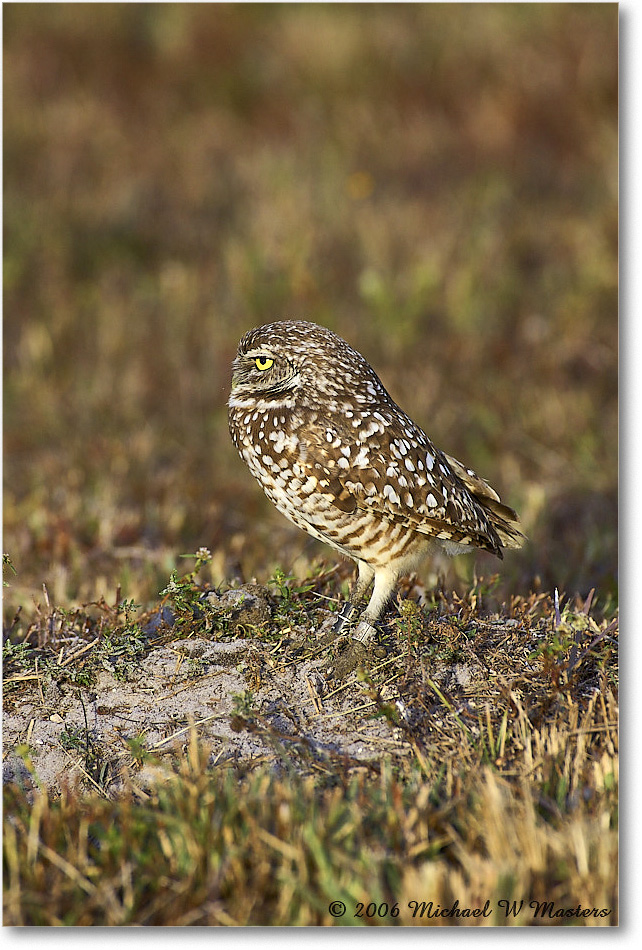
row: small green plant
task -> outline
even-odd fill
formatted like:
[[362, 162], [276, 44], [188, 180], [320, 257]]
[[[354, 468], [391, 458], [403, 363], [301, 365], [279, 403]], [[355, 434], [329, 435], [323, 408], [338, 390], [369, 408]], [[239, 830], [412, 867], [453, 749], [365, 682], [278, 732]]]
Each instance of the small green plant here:
[[3, 671], [5, 675], [9, 672], [13, 671], [30, 669], [33, 665], [33, 661], [34, 651], [30, 644], [25, 641], [18, 643], [14, 643], [10, 640], [6, 640], [2, 648]]
[[501, 580], [500, 575], [496, 573], [487, 578], [483, 576], [477, 577], [475, 574], [473, 584], [468, 593], [468, 601], [473, 610], [480, 611], [486, 603], [498, 589]]
[[103, 791], [107, 788], [111, 771], [111, 765], [100, 746], [92, 735], [88, 726], [85, 707], [82, 703], [85, 719], [84, 726], [71, 723], [66, 724], [59, 738], [62, 748], [69, 752], [75, 753], [81, 756], [82, 768], [94, 786]]
[[[94, 681], [95, 675], [92, 665], [89, 662], [87, 665], [76, 667], [71, 666], [64, 669], [64, 677], [72, 684], [79, 687], [90, 687]], [[45, 664], [45, 670], [56, 673], [55, 679], [60, 679], [60, 667], [52, 664], [51, 666]]]
[[401, 601], [398, 605], [399, 617], [395, 618], [394, 623], [400, 635], [408, 644], [410, 648], [425, 638], [424, 632], [426, 619], [423, 611], [420, 605], [414, 600], [407, 599]]
[[72, 724], [67, 724], [60, 734], [59, 741], [62, 747], [66, 750], [84, 750], [87, 744], [85, 736], [80, 728]]
[[295, 595], [305, 594], [314, 588], [314, 582], [310, 581], [305, 581], [300, 584], [291, 583], [297, 579], [292, 575], [288, 575], [280, 568], [276, 568], [273, 575], [268, 581], [269, 586], [276, 587], [278, 596], [284, 605], [288, 605], [292, 603]]
[[149, 649], [149, 638], [140, 625], [136, 623], [121, 629], [115, 629], [103, 636], [96, 650], [95, 659], [96, 664], [109, 671], [119, 680], [128, 680], [139, 670], [139, 661]]
[[194, 554], [183, 554], [181, 558], [193, 558], [195, 561], [194, 568], [181, 577], [176, 570], [172, 571], [169, 582], [164, 589], [160, 591], [160, 595], [170, 603], [175, 615], [173, 626], [182, 634], [192, 631], [200, 623], [214, 620], [216, 614], [203, 597], [203, 590], [196, 582], [196, 578], [202, 567], [208, 564], [211, 560], [211, 552], [206, 548], [202, 547]]
[[126, 739], [126, 745], [134, 761], [140, 766], [154, 758], [147, 750], [146, 741], [146, 737], [144, 733], [140, 733], [135, 736]]
[[126, 624], [132, 623], [134, 612], [140, 609], [142, 605], [135, 603], [134, 599], [126, 600], [126, 599], [119, 603], [117, 609], [118, 613], [124, 613]]
[[246, 690], [242, 693], [236, 694], [232, 697], [234, 705], [234, 714], [243, 717], [250, 717], [254, 714], [256, 706], [256, 701], [253, 693], [249, 690]]
[[309, 603], [306, 603], [305, 595], [314, 589], [315, 583], [312, 579], [297, 583], [294, 575], [287, 574], [280, 568], [276, 568], [273, 575], [268, 581], [268, 586], [275, 589], [276, 607], [273, 618], [278, 628], [292, 624], [307, 623]]

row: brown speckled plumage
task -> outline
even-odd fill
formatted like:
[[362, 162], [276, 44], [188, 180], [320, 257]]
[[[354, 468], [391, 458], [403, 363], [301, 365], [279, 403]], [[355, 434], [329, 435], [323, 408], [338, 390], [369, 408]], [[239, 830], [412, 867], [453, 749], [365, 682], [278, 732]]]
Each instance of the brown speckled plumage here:
[[430, 551], [441, 547], [449, 556], [482, 547], [501, 558], [503, 549], [522, 546], [516, 513], [501, 503], [498, 494], [471, 470], [436, 448], [426, 434], [394, 403], [369, 363], [350, 345], [326, 328], [304, 321], [282, 321], [255, 328], [242, 337], [233, 366], [232, 389], [229, 400], [229, 428], [236, 447], [260, 485], [278, 509], [296, 525], [357, 561], [359, 577], [353, 601], [363, 596], [374, 578], [374, 591], [362, 619], [372, 625], [381, 615], [400, 575], [410, 572]]

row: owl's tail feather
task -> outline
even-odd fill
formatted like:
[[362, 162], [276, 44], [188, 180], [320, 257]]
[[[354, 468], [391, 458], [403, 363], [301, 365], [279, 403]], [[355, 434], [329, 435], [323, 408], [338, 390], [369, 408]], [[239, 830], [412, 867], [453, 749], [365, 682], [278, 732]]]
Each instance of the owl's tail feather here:
[[489, 514], [491, 523], [499, 538], [502, 548], [516, 549], [522, 547], [526, 540], [525, 536], [519, 529], [520, 520], [516, 512], [508, 506], [502, 503], [498, 494], [485, 480], [453, 457], [446, 455], [446, 459], [461, 480], [476, 500], [485, 510]]
[[525, 535], [519, 530], [520, 519], [513, 509], [499, 502], [478, 498], [483, 507], [491, 514], [491, 522], [500, 539], [503, 548], [516, 549], [521, 548], [527, 539]]

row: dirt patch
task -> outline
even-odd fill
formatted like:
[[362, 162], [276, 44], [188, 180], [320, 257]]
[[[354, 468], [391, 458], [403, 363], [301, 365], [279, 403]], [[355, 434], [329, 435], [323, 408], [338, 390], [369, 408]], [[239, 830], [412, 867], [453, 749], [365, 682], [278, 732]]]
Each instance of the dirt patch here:
[[[127, 772], [141, 787], [155, 778], [156, 766], [150, 763], [182, 750], [193, 728], [210, 749], [212, 762], [252, 763], [269, 760], [279, 767], [293, 753], [310, 761], [336, 755], [367, 762], [392, 749], [405, 753], [395, 728], [384, 718], [370, 718], [376, 707], [354, 676], [349, 684], [329, 684], [318, 669], [319, 661], [307, 654], [297, 659], [287, 645], [246, 637], [218, 642], [190, 636], [150, 650], [124, 680], [115, 671], [100, 670], [89, 688], [54, 678], [34, 679], [34, 685], [25, 687], [4, 715], [4, 781], [56, 789], [71, 785], [98, 786], [107, 793], [120, 787]], [[270, 605], [256, 586], [208, 595], [208, 603], [225, 616], [228, 630], [246, 630], [270, 617]], [[172, 616], [165, 611], [157, 613], [146, 626], [146, 633], [152, 634]], [[305, 640], [305, 630], [292, 629], [297, 645]], [[137, 762], [136, 748], [146, 752]]]
[[533, 723], [552, 712], [570, 686], [579, 710], [607, 688], [604, 667], [616, 646], [617, 621], [597, 625], [589, 615], [590, 600], [561, 614], [546, 595], [513, 600], [510, 611], [481, 615], [475, 600], [467, 603], [453, 595], [427, 607], [408, 599], [393, 605], [363, 668], [339, 681], [327, 673], [349, 638], [326, 642], [336, 617], [307, 585], [291, 590], [281, 577], [278, 594], [253, 583], [222, 593], [173, 582], [174, 601], [135, 622], [118, 607], [101, 606], [104, 616], [99, 622], [84, 614], [40, 617], [20, 643], [5, 646], [4, 780], [32, 789], [36, 783], [55, 791], [69, 785], [97, 789], [110, 797], [128, 781], [144, 792], [187, 747], [194, 732], [209, 751], [209, 763], [251, 767], [261, 763], [301, 772], [336, 771], [337, 762], [369, 770], [385, 755], [399, 763], [415, 755], [425, 768], [439, 769], [448, 758], [503, 756], [507, 722], [526, 717]]

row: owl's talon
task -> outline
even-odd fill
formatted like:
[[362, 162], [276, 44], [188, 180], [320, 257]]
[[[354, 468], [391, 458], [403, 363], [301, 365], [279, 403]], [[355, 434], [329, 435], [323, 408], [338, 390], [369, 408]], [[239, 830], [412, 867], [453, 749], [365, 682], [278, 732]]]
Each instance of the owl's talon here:
[[317, 641], [317, 646], [326, 646], [334, 642], [341, 636], [346, 636], [349, 632], [352, 616], [356, 608], [351, 602], [346, 602], [337, 615], [334, 615], [323, 623], [320, 631], [320, 635]]
[[361, 620], [350, 636], [349, 646], [334, 662], [327, 671], [330, 678], [343, 679], [356, 669], [369, 653], [375, 649], [372, 643], [377, 634], [376, 628], [366, 620]]
[[365, 645], [359, 641], [355, 641], [351, 645], [341, 656], [339, 656], [329, 668], [328, 673], [329, 678], [341, 680], [345, 679], [348, 675], [354, 671], [365, 658], [368, 651]]

